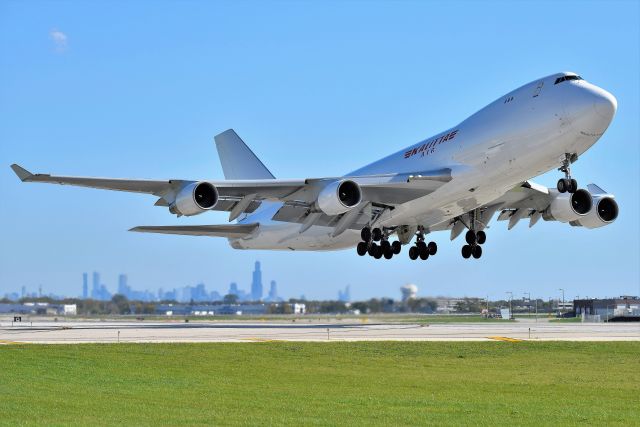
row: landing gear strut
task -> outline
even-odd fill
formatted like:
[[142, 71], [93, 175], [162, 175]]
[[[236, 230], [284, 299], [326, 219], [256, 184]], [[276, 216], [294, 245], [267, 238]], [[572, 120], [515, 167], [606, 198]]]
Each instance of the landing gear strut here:
[[419, 226], [415, 246], [412, 246], [409, 251], [409, 256], [411, 260], [416, 260], [418, 257], [423, 260], [427, 260], [431, 256], [435, 255], [437, 252], [437, 244], [432, 241], [427, 244], [425, 241], [424, 228]]
[[[362, 241], [357, 244], [357, 252], [359, 256], [363, 256], [367, 254], [376, 259], [379, 259], [383, 257], [386, 259], [390, 259], [401, 252], [402, 245], [399, 241], [389, 242], [389, 237], [390, 233], [385, 229], [375, 228], [371, 229], [368, 225], [361, 230], [361, 235]], [[375, 242], [380, 242], [379, 244]]]
[[578, 184], [576, 180], [571, 177], [570, 165], [577, 157], [568, 153], [565, 153], [565, 157], [562, 161], [562, 166], [558, 170], [564, 173], [565, 177], [558, 180], [557, 184], [557, 188], [560, 193], [575, 193], [578, 188]]

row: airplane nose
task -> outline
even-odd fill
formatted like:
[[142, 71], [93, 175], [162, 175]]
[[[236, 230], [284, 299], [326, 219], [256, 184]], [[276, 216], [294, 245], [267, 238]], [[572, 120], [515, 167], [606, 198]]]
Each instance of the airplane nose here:
[[594, 95], [594, 108], [597, 114], [606, 120], [611, 121], [617, 109], [617, 101], [615, 97], [607, 91], [600, 89]]

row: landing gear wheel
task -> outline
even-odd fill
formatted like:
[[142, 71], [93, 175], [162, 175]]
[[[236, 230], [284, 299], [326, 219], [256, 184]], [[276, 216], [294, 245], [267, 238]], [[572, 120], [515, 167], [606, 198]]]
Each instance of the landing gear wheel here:
[[380, 241], [382, 237], [382, 231], [378, 228], [374, 228], [372, 231], [372, 239], [375, 241]]
[[394, 241], [391, 246], [392, 246], [393, 253], [396, 255], [400, 253], [401, 252], [402, 244], [398, 241]]
[[463, 258], [467, 259], [470, 258], [472, 250], [472, 246], [468, 245], [464, 245], [461, 251]]
[[380, 259], [383, 255], [383, 251], [381, 247], [380, 246], [376, 246], [376, 248], [373, 256], [374, 256], [375, 259]]
[[466, 242], [470, 245], [472, 245], [476, 243], [476, 235], [475, 231], [471, 230], [468, 230], [465, 236], [465, 238]]
[[383, 240], [380, 244], [381, 249], [382, 247], [383, 252], [388, 252], [386, 251], [391, 250], [391, 245], [389, 241], [387, 240]]
[[428, 250], [430, 255], [435, 255], [437, 252], [437, 245], [436, 243], [432, 241], [427, 245]]
[[420, 250], [419, 255], [422, 260], [427, 260], [429, 256], [429, 251], [427, 247], [425, 246], [418, 249]]
[[566, 180], [564, 179], [559, 179], [557, 183], [557, 189], [560, 193], [564, 193], [567, 192], [568, 188], [567, 187]]
[[570, 186], [569, 193], [575, 193], [578, 189], [578, 185], [577, 180], [573, 179], [570, 179]]
[[422, 249], [427, 247], [426, 243], [423, 241], [417, 241], [416, 243], [416, 247], [418, 247], [421, 251]]
[[481, 230], [476, 233], [476, 242], [481, 245], [485, 243], [486, 241], [486, 234], [485, 232]]
[[409, 256], [411, 260], [415, 260], [418, 258], [420, 250], [415, 246], [412, 246], [409, 250]]
[[361, 239], [365, 242], [369, 242], [371, 239], [371, 229], [368, 227], [364, 227], [361, 231]]
[[368, 250], [368, 254], [371, 256], [375, 256], [375, 254], [377, 250], [378, 246], [376, 243], [372, 243], [369, 247]]
[[392, 249], [390, 247], [388, 250], [384, 250], [384, 258], [388, 260], [392, 258], [394, 254]]
[[477, 245], [472, 247], [472, 254], [475, 259], [479, 259], [480, 258], [482, 254], [482, 250], [481, 246]]
[[367, 250], [368, 250], [366, 242], [359, 242], [357, 246], [357, 252], [359, 256], [363, 256], [367, 254]]

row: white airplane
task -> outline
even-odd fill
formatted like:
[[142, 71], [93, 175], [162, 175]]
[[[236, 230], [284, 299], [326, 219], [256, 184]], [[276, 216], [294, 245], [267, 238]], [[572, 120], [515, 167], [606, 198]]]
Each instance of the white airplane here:
[[[341, 177], [277, 180], [232, 129], [215, 136], [215, 140], [226, 181], [143, 180], [54, 176], [46, 174], [33, 174], [15, 164], [11, 167], [22, 181], [51, 183], [152, 194], [159, 198], [154, 205], [167, 207], [176, 216], [191, 216], [210, 211], [230, 211], [229, 221], [238, 220], [233, 224], [134, 227], [131, 231], [171, 234], [226, 237], [234, 249], [297, 250], [337, 250], [356, 246], [358, 255], [390, 259], [415, 238], [408, 252], [411, 259], [426, 259], [437, 252], [436, 242], [425, 242], [427, 233], [449, 230], [451, 241], [467, 229], [461, 255], [465, 258], [481, 258], [488, 223], [499, 210], [498, 220], [508, 220], [509, 230], [525, 217], [532, 227], [540, 218], [591, 228], [611, 224], [618, 217], [618, 206], [612, 195], [592, 183], [582, 190], [571, 176], [570, 166], [601, 137], [613, 119], [618, 104], [613, 95], [570, 72], [562, 72], [533, 81], [501, 97], [454, 127]], [[528, 180], [555, 168], [564, 174], [555, 188], [546, 188]]]

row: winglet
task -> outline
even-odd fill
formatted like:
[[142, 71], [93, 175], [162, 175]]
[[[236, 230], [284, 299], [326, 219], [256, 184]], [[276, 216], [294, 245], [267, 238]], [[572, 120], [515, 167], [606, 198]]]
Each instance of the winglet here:
[[33, 174], [20, 166], [16, 164], [12, 164], [10, 167], [22, 182], [26, 181], [29, 178], [33, 176]]

